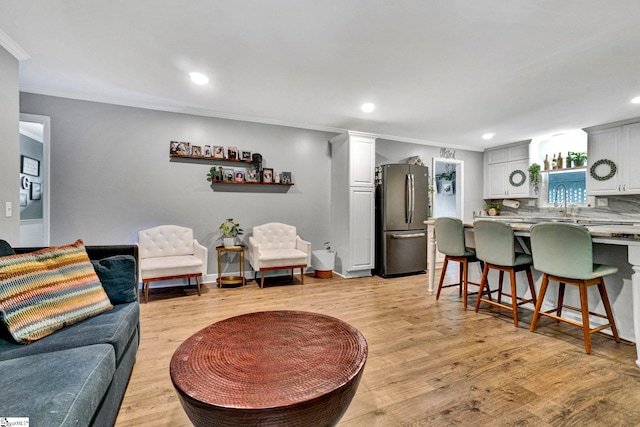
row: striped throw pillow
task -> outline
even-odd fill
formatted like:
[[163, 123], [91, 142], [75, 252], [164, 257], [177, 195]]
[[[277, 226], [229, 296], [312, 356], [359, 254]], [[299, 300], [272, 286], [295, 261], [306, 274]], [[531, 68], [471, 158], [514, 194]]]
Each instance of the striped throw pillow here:
[[42, 338], [60, 329], [113, 308], [102, 286], [90, 261], [82, 240], [78, 240], [73, 244], [64, 246], [47, 248], [34, 252], [4, 257], [0, 258], [0, 312], [2, 320], [17, 343], [26, 344]]

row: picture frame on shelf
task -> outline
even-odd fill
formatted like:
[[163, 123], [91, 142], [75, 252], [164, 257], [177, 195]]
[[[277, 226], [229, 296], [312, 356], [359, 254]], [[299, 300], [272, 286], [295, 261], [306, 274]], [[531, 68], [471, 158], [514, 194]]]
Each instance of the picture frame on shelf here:
[[192, 156], [197, 157], [202, 157], [202, 151], [201, 146], [197, 146], [196, 145], [192, 146]]
[[216, 158], [220, 159], [224, 159], [224, 147], [222, 146], [213, 146], [212, 149], [213, 157]]
[[211, 145], [205, 145], [204, 147], [203, 156], [206, 157], [212, 157]]
[[177, 156], [189, 156], [191, 152], [191, 145], [189, 142], [171, 141], [170, 144], [170, 155]]
[[39, 177], [40, 173], [40, 161], [36, 159], [22, 155], [21, 158], [21, 173], [28, 175]]
[[250, 151], [242, 150], [241, 153], [241, 160], [246, 161], [252, 161], [252, 152]]
[[282, 176], [281, 183], [286, 184], [292, 184], [292, 176], [291, 172], [282, 172]]
[[35, 183], [31, 183], [31, 199], [34, 200], [41, 200], [42, 192], [42, 185], [41, 183], [37, 183], [33, 182]]
[[273, 169], [271, 168], [263, 168], [263, 181], [261, 182], [268, 183], [273, 183]]
[[228, 146], [227, 149], [227, 159], [230, 160], [238, 160], [238, 151], [237, 147], [233, 146]]
[[234, 178], [235, 182], [245, 182], [245, 170], [243, 169], [236, 169], [234, 172]]
[[228, 182], [233, 182], [234, 180], [234, 169], [230, 168], [224, 168], [223, 171], [223, 181]]
[[252, 167], [247, 170], [245, 178], [246, 183], [247, 182], [258, 182], [258, 173], [256, 167]]

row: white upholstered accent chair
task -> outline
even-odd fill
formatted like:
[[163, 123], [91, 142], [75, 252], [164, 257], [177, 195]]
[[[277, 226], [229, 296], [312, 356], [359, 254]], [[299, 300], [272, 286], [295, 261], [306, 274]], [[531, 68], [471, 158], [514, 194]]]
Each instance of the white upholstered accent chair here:
[[200, 294], [200, 278], [207, 273], [208, 249], [193, 238], [193, 233], [192, 229], [174, 225], [163, 225], [140, 231], [138, 236], [139, 254], [139, 277], [143, 284], [145, 304], [148, 300], [149, 282], [185, 278], [189, 281], [187, 285], [191, 285], [190, 279], [195, 278], [199, 296]]
[[301, 239], [297, 234], [296, 227], [289, 225], [274, 222], [253, 227], [253, 232], [249, 239], [248, 251], [250, 264], [255, 271], [261, 272], [260, 288], [264, 286], [264, 272], [270, 270], [292, 269], [292, 275], [294, 269], [300, 268], [301, 281], [304, 285], [304, 268], [310, 264], [311, 252], [311, 243]]

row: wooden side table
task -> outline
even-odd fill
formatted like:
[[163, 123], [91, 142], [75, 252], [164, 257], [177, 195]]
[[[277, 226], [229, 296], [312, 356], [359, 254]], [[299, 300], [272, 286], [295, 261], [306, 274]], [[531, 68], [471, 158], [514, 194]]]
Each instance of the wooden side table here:
[[[218, 266], [218, 277], [217, 281], [220, 288], [224, 285], [233, 285], [242, 284], [243, 287], [246, 283], [244, 275], [244, 254], [245, 246], [235, 246], [231, 247], [217, 246], [216, 248], [217, 252]], [[222, 254], [225, 252], [238, 253], [240, 254], [239, 265], [239, 276], [231, 276], [233, 275], [223, 276], [222, 273]]]

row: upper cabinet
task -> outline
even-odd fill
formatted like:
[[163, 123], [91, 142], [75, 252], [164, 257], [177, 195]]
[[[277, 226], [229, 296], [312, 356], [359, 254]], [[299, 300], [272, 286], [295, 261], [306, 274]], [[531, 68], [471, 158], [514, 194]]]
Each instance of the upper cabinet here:
[[537, 197], [530, 185], [528, 170], [529, 164], [529, 147], [530, 141], [524, 141], [509, 146], [485, 151], [484, 156], [484, 190], [483, 198], [488, 199], [502, 198], [506, 197], [519, 198]]
[[586, 186], [588, 195], [625, 195], [640, 194], [640, 169], [634, 166], [634, 161], [640, 157], [640, 118], [636, 122], [630, 121], [621, 122], [584, 129], [588, 134], [588, 150], [587, 181]]

